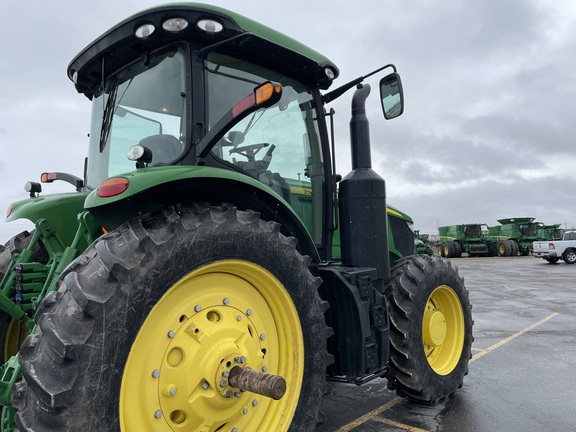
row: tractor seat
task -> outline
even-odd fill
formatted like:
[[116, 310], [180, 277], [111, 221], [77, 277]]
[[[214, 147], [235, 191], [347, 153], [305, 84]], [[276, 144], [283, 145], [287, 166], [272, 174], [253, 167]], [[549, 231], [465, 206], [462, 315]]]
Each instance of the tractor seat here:
[[152, 160], [150, 164], [152, 166], [168, 165], [176, 160], [182, 153], [184, 149], [184, 144], [179, 139], [172, 135], [164, 134], [155, 135], [149, 136], [140, 140], [139, 144], [149, 148], [152, 152]]

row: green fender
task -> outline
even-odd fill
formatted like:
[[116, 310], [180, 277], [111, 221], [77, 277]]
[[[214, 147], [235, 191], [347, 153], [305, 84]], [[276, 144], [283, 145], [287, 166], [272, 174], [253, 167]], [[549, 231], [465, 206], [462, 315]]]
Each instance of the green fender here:
[[73, 192], [75, 193], [57, 194], [36, 197], [16, 202], [12, 204], [12, 209], [6, 220], [8, 222], [20, 219], [28, 219], [34, 224], [41, 219], [45, 219], [56, 235], [62, 241], [64, 246], [70, 245], [75, 237], [79, 224], [77, 217], [84, 209], [84, 202], [88, 194], [81, 192]]
[[110, 197], [100, 197], [97, 190], [101, 190], [104, 182], [87, 196], [84, 206], [106, 230], [114, 229], [126, 221], [143, 214], [158, 211], [170, 205], [204, 201], [215, 204], [223, 202], [231, 203], [240, 209], [252, 209], [260, 212], [264, 219], [280, 222], [284, 234], [299, 239], [298, 248], [301, 253], [308, 255], [316, 262], [320, 260], [317, 248], [304, 224], [285, 199], [273, 190], [255, 179], [237, 172], [223, 169], [203, 166], [163, 166], [165, 167], [144, 168], [114, 177], [128, 180], [126, 191]]

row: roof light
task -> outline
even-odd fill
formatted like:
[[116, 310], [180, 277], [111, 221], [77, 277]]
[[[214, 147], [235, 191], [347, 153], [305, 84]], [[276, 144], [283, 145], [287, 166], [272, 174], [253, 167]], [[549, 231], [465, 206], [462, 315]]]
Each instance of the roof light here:
[[204, 19], [197, 22], [197, 27], [209, 34], [214, 34], [219, 32], [223, 30], [223, 26], [220, 22], [210, 19]]
[[152, 24], [148, 23], [148, 24], [141, 25], [135, 32], [135, 36], [140, 39], [145, 39], [151, 35], [155, 30], [155, 26]]
[[175, 33], [179, 32], [183, 30], [188, 26], [188, 22], [185, 18], [172, 18], [165, 21], [164, 22], [162, 26], [164, 30], [168, 31], [169, 32]]
[[111, 178], [106, 180], [99, 185], [97, 189], [97, 195], [104, 198], [116, 196], [124, 192], [128, 188], [129, 184], [128, 179], [119, 177], [117, 178]]

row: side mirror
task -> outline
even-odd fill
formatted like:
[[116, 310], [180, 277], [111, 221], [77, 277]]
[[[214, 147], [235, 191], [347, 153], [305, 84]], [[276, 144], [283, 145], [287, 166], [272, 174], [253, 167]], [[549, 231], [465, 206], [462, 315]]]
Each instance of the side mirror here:
[[398, 73], [394, 72], [381, 79], [380, 84], [380, 93], [384, 117], [388, 120], [400, 116], [403, 112], [404, 108], [403, 95], [403, 91], [400, 77]]

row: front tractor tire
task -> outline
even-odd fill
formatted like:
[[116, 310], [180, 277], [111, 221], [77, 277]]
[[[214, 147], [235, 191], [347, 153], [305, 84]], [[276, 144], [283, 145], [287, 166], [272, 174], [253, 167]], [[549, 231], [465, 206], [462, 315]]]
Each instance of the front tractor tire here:
[[398, 395], [420, 403], [433, 405], [445, 399], [462, 386], [464, 377], [468, 372], [468, 364], [471, 357], [472, 331], [473, 324], [468, 293], [462, 279], [448, 261], [438, 257], [418, 256], [410, 256], [397, 262], [386, 285], [386, 293], [390, 310], [390, 352], [388, 382], [388, 387], [395, 390]]
[[[281, 235], [278, 224], [261, 220], [258, 213], [225, 206], [216, 207], [201, 204], [166, 210], [160, 215], [132, 220], [97, 240], [66, 272], [57, 291], [46, 297], [36, 316], [38, 331], [28, 338], [22, 350], [20, 360], [25, 380], [18, 384], [13, 402], [18, 409], [16, 420], [21, 431], [96, 431], [100, 432], [185, 431], [310, 431], [315, 428], [324, 384], [327, 359], [326, 340], [330, 334], [323, 317], [325, 303], [320, 300], [317, 290], [320, 283], [308, 270], [310, 260], [297, 253], [295, 239]], [[284, 377], [286, 384], [285, 394], [279, 401], [233, 385], [231, 371], [235, 366], [270, 375]]]

